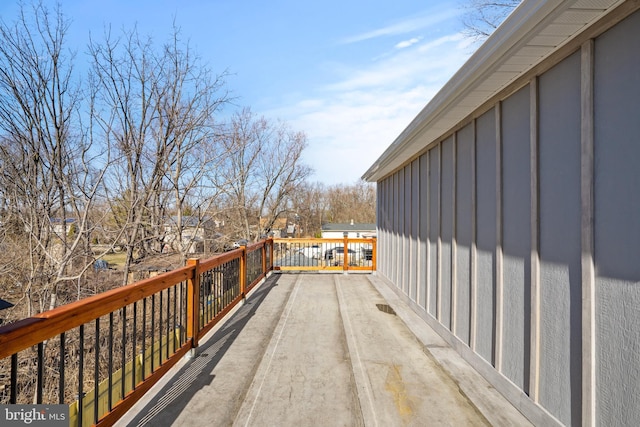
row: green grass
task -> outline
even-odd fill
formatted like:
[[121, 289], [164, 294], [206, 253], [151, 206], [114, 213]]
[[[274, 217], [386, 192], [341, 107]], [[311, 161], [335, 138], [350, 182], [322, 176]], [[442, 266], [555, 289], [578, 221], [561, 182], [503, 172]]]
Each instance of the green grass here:
[[106, 254], [100, 258], [102, 259], [109, 263], [110, 268], [111, 267], [122, 268], [124, 265], [126, 257], [126, 252], [122, 252], [112, 253]]

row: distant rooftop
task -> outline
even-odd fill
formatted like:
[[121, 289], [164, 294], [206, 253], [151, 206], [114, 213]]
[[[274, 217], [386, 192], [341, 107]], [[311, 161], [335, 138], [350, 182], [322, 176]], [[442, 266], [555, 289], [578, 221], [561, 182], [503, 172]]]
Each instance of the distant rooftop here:
[[376, 223], [356, 223], [352, 222], [350, 223], [327, 223], [322, 226], [322, 231], [369, 231], [376, 232]]

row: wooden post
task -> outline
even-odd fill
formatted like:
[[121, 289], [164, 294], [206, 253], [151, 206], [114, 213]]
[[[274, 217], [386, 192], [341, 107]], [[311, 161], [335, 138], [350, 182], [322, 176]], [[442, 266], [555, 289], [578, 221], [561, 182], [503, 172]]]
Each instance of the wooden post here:
[[262, 247], [261, 248], [262, 271], [262, 275], [266, 275], [267, 271], [266, 253], [268, 240], [265, 240]]
[[374, 237], [372, 240], [372, 271], [376, 272], [377, 268], [377, 237]]
[[198, 346], [199, 318], [199, 307], [200, 285], [200, 277], [198, 273], [199, 259], [189, 259], [186, 264], [192, 268], [191, 275], [187, 282], [187, 337], [191, 337], [192, 348], [196, 348]]
[[348, 264], [349, 260], [348, 259], [348, 233], [345, 232], [343, 236], [343, 272], [347, 274], [348, 268]]

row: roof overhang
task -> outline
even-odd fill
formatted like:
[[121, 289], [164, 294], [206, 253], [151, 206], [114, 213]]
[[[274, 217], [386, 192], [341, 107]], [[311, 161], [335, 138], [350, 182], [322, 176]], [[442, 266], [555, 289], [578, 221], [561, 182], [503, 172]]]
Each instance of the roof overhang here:
[[521, 76], [580, 34], [625, 0], [524, 0], [444, 86], [365, 173], [361, 178], [370, 182], [378, 181], [393, 172], [413, 158], [430, 145], [440, 140], [463, 120]]

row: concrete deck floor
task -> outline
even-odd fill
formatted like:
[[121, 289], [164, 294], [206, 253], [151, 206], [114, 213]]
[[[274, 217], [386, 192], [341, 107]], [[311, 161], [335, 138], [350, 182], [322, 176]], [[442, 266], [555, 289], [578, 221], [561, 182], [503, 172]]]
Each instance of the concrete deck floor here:
[[183, 361], [120, 421], [117, 425], [192, 426], [405, 426], [529, 425], [528, 421], [436, 335], [428, 326], [397, 300], [384, 281], [376, 276], [361, 274], [273, 274], [251, 294], [244, 305], [235, 311], [200, 344], [197, 357]]

